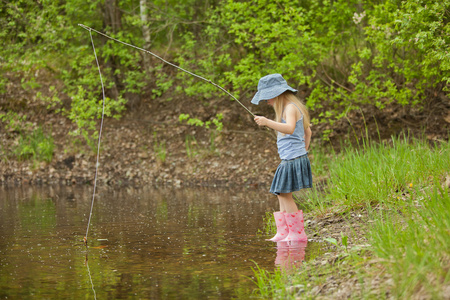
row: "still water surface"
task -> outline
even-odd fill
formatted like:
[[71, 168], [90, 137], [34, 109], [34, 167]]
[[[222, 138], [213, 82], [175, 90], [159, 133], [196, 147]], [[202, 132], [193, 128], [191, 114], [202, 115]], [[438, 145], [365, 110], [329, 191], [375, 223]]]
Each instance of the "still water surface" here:
[[[277, 250], [274, 243], [263, 240], [268, 237], [257, 233], [263, 228], [263, 217], [267, 211], [274, 211], [277, 206], [276, 198], [261, 190], [185, 189], [100, 189], [96, 197], [88, 240], [88, 250], [83, 243], [90, 206], [92, 187], [36, 187], [0, 188], [0, 299], [7, 299], [185, 299], [247, 299], [252, 297], [252, 291], [256, 287], [252, 280], [254, 264], [271, 271], [286, 255], [286, 250]], [[296, 254], [299, 261], [304, 257], [304, 252]]]

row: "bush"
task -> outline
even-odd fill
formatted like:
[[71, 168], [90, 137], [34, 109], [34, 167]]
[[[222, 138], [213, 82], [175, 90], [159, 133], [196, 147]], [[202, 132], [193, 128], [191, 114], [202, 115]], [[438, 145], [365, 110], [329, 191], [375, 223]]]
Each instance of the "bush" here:
[[53, 155], [55, 146], [51, 135], [45, 135], [41, 127], [39, 127], [29, 134], [20, 135], [18, 145], [14, 152], [17, 157], [21, 160], [32, 159], [36, 161], [42, 161], [51, 162]]

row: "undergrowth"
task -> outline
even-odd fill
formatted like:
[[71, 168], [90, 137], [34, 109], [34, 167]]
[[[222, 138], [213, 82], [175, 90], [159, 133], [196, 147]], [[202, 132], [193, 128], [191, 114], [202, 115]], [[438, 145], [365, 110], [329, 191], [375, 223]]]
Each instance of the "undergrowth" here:
[[54, 147], [55, 147], [53, 139], [50, 135], [46, 135], [43, 131], [41, 127], [40, 127], [27, 134], [22, 134], [19, 136], [17, 148], [14, 150], [14, 154], [21, 160], [31, 159], [35, 161], [44, 161], [49, 162], [53, 159]]

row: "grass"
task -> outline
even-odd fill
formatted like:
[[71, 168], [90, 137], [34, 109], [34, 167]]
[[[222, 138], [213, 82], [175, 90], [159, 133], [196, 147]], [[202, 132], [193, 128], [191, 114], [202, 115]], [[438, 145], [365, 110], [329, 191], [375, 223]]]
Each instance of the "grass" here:
[[210, 133], [208, 142], [199, 142], [194, 136], [190, 135], [186, 135], [185, 140], [185, 144], [186, 154], [189, 160], [193, 160], [197, 157], [203, 158], [209, 156], [218, 155], [216, 144], [215, 140], [218, 135], [219, 131], [213, 129]]
[[[321, 177], [328, 172], [326, 189], [324, 194], [321, 187], [317, 186], [305, 194], [300, 198], [307, 199], [306, 207], [312, 210], [322, 210], [331, 205], [344, 205], [350, 208], [372, 206], [378, 203], [386, 204], [397, 202], [399, 196], [413, 186], [431, 185], [433, 181], [446, 175], [450, 169], [450, 142], [430, 145], [425, 141], [404, 136], [400, 138], [392, 138], [390, 142], [375, 143], [370, 141], [363, 141], [359, 147], [346, 146], [339, 154], [328, 149], [315, 151], [312, 155], [312, 167], [315, 177]], [[317, 174], [315, 167], [319, 169]]]
[[430, 147], [426, 141], [404, 138], [393, 138], [391, 143], [384, 142], [380, 144], [365, 142], [361, 148], [347, 148], [334, 160], [329, 163], [331, 187], [329, 191], [330, 197], [338, 200], [341, 204], [349, 206], [370, 205], [377, 203], [393, 203], [397, 201], [397, 197], [411, 185], [428, 185], [435, 178], [439, 178], [444, 175], [446, 171], [450, 170], [450, 146], [448, 142], [444, 144]]
[[[259, 295], [264, 298], [283, 299], [295, 299], [294, 295], [286, 296], [261, 287], [262, 283], [270, 285], [273, 279], [278, 287], [280, 280], [284, 279], [284, 287], [301, 284], [308, 287], [302, 297], [306, 299], [316, 297], [308, 291], [323, 284], [324, 277], [320, 274], [331, 274], [335, 276], [350, 276], [358, 279], [366, 292], [357, 298], [375, 298], [392, 296], [396, 299], [407, 299], [418, 296], [423, 296], [435, 299], [442, 298], [442, 290], [450, 285], [450, 204], [449, 189], [442, 184], [445, 177], [450, 174], [450, 145], [449, 141], [430, 145], [427, 141], [404, 136], [387, 142], [376, 143], [366, 140], [360, 143], [359, 147], [345, 147], [339, 154], [330, 151], [316, 150], [312, 156], [312, 165], [317, 167], [319, 174], [323, 175], [328, 172], [328, 183], [324, 193], [318, 186], [302, 194], [300, 198], [307, 200], [299, 205], [318, 217], [326, 212], [338, 211], [340, 214], [357, 209], [364, 210], [370, 218], [364, 231], [371, 246], [369, 250], [348, 252], [342, 247], [335, 247], [336, 252], [344, 257], [339, 263], [319, 265], [312, 263], [304, 263], [301, 269], [286, 278], [263, 270], [256, 273]], [[384, 290], [373, 295], [366, 283], [380, 274], [390, 279], [390, 284], [377, 287]], [[350, 265], [355, 272], [351, 274], [347, 271]], [[265, 222], [271, 222], [267, 216]], [[347, 267], [342, 269], [344, 262]]]
[[35, 161], [43, 161], [50, 162], [52, 159], [55, 145], [53, 139], [50, 135], [46, 135], [40, 126], [29, 134], [21, 134], [19, 138], [17, 147], [13, 153], [21, 160], [32, 159]]
[[194, 136], [188, 135], [186, 135], [185, 141], [186, 153], [189, 159], [192, 159], [196, 157], [199, 153], [198, 148], [197, 141]]
[[388, 273], [392, 275], [394, 285], [392, 292], [396, 298], [410, 298], [416, 293], [422, 293], [430, 296], [434, 299], [438, 299], [444, 284], [449, 284], [450, 280], [450, 199], [448, 189], [441, 189], [439, 182], [435, 182], [434, 186], [418, 190], [413, 190], [404, 198], [405, 204], [402, 208], [397, 205], [391, 207], [398, 209], [387, 211], [392, 213], [381, 212], [373, 218], [376, 220], [369, 233], [374, 255], [381, 259]]
[[153, 146], [153, 150], [155, 154], [157, 161], [158, 161], [163, 164], [165, 163], [167, 155], [166, 145], [165, 142], [159, 142], [157, 137], [157, 133], [155, 132], [153, 132], [154, 142]]
[[256, 264], [256, 268], [252, 269], [255, 275], [254, 283], [258, 286], [257, 293], [255, 290], [255, 295], [264, 297], [277, 295], [279, 297], [284, 298], [288, 296], [286, 289], [286, 282], [288, 278], [286, 274], [277, 269], [272, 273], [266, 270], [262, 269]]

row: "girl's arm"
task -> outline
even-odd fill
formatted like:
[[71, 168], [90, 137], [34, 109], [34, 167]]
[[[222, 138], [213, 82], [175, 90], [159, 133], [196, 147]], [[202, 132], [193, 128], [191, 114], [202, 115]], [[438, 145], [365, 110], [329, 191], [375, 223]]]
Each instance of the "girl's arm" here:
[[308, 127], [305, 131], [305, 137], [304, 135], [305, 141], [305, 147], [306, 151], [308, 151], [310, 143], [312, 133], [311, 128], [312, 127]]
[[282, 123], [271, 120], [261, 116], [256, 116], [254, 119], [256, 123], [260, 126], [266, 126], [284, 134], [291, 134], [294, 132], [296, 124], [296, 114], [297, 110], [295, 106], [293, 105], [288, 105], [286, 108], [286, 123]]

